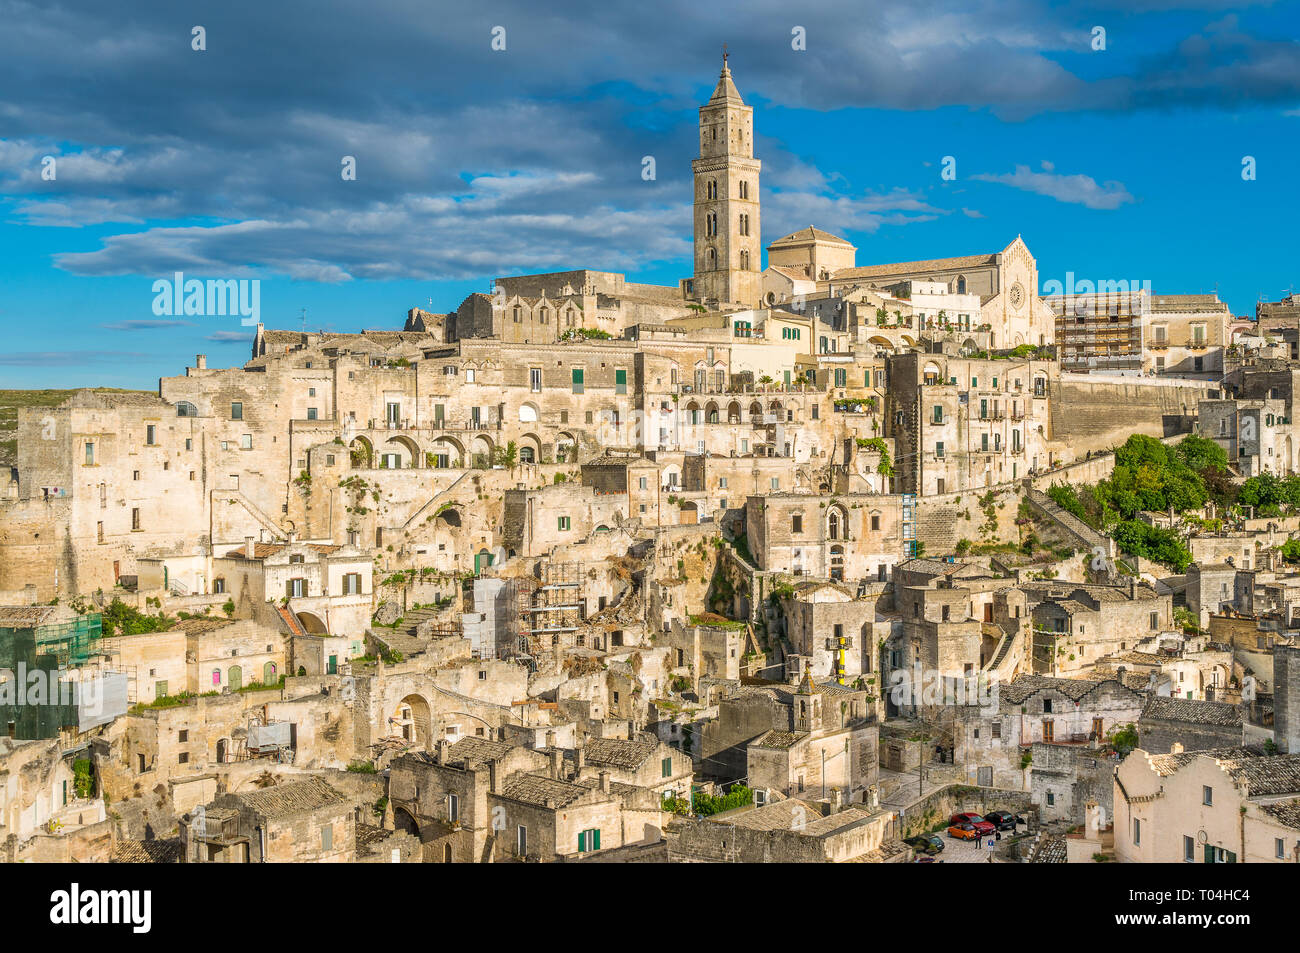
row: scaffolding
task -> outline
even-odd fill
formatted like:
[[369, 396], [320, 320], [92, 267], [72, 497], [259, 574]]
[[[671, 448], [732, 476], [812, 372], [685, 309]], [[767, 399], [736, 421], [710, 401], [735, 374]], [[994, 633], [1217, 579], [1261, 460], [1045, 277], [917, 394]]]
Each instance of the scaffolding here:
[[916, 495], [904, 492], [901, 496], [901, 524], [903, 544], [903, 559], [911, 559], [915, 557], [917, 544], [916, 533]]
[[96, 612], [82, 615], [68, 621], [26, 626], [0, 626], [0, 662], [8, 662], [10, 668], [20, 660], [32, 665], [35, 659], [28, 654], [54, 656], [56, 668], [79, 668], [100, 654], [100, 644], [102, 636], [102, 615]]
[[295, 754], [292, 723], [284, 720], [271, 720], [264, 710], [254, 710], [247, 713], [247, 720], [243, 739], [235, 737], [236, 744], [231, 754], [231, 761], [241, 761], [264, 758], [281, 763], [293, 763]]
[[582, 596], [581, 567], [573, 562], [544, 565], [539, 579], [523, 580], [517, 593], [518, 655], [533, 658], [562, 642], [564, 635], [578, 632], [585, 615], [585, 603]]

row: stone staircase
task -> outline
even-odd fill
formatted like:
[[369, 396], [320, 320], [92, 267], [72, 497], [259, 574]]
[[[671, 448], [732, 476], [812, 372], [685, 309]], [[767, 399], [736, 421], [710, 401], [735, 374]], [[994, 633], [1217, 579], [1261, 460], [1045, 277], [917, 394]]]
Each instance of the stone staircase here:
[[1047, 494], [1030, 486], [1026, 491], [1025, 498], [1029, 505], [1055, 524], [1054, 528], [1066, 539], [1088, 552], [1095, 553], [1099, 550], [1108, 556], [1115, 556], [1114, 543], [1110, 538], [1098, 532], [1054, 502]]

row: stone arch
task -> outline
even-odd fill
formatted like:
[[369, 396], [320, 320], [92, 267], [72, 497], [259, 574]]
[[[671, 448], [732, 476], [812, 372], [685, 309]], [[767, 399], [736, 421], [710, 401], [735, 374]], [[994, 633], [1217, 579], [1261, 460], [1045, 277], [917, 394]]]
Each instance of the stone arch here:
[[705, 407], [705, 420], [709, 423], [720, 423], [720, 411], [717, 402], [710, 400]]
[[429, 747], [431, 739], [431, 718], [429, 701], [417, 693], [411, 693], [401, 699], [389, 719], [389, 729], [390, 735], [396, 736], [425, 749]]
[[352, 469], [367, 469], [374, 466], [374, 447], [371, 441], [365, 436], [359, 435], [352, 439], [349, 445], [351, 463]]
[[472, 464], [475, 468], [490, 468], [492, 464], [494, 447], [493, 441], [487, 435], [479, 433], [472, 437], [470, 443], [470, 456]]
[[458, 468], [464, 465], [465, 453], [464, 447], [458, 439], [445, 433], [435, 438], [432, 444], [432, 450], [435, 467]]
[[541, 440], [535, 433], [527, 433], [520, 437], [518, 443], [518, 458], [520, 463], [539, 463], [541, 459]]
[[[416, 442], [411, 438], [405, 435], [394, 435], [385, 441], [382, 448], [381, 462], [388, 459], [388, 469], [406, 469], [417, 468], [420, 464], [422, 455]], [[397, 466], [392, 465], [395, 461]]]
[[411, 813], [404, 808], [399, 807], [395, 807], [393, 811], [393, 820], [395, 829], [418, 837], [419, 833], [418, 825]]
[[740, 402], [733, 399], [728, 405], [727, 412], [727, 419], [728, 423], [740, 423], [742, 414]]
[[888, 338], [881, 335], [873, 335], [868, 338], [868, 343], [880, 347], [892, 349], [894, 345]]
[[773, 413], [777, 413], [784, 408], [780, 400], [772, 400], [769, 405], [769, 412]]
[[681, 525], [696, 525], [699, 521], [699, 513], [698, 506], [695, 501], [683, 501], [679, 508], [679, 520]]
[[923, 383], [928, 384], [933, 384], [942, 383], [943, 379], [942, 374], [942, 369], [936, 362], [930, 361], [925, 364], [923, 370]]
[[198, 417], [198, 412], [196, 406], [192, 403], [188, 401], [183, 400], [176, 403], [176, 413], [178, 417]]
[[577, 463], [578, 442], [573, 434], [568, 432], [561, 432], [556, 439], [556, 461], [562, 463]]
[[321, 635], [328, 634], [328, 629], [324, 622], [315, 614], [311, 612], [294, 612], [307, 635], [308, 634], [317, 634]]
[[751, 402], [749, 409], [750, 418], [761, 417], [763, 412], [761, 403], [756, 400]]
[[963, 275], [959, 275], [956, 280], [955, 284], [956, 294], [967, 294], [967, 278]]
[[903, 344], [909, 347], [913, 347], [916, 346], [916, 340], [914, 336], [907, 334], [901, 334], [900, 339]]
[[520, 405], [519, 412], [519, 422], [524, 423], [535, 423], [539, 421], [539, 410], [536, 404], [530, 402], [526, 402]]

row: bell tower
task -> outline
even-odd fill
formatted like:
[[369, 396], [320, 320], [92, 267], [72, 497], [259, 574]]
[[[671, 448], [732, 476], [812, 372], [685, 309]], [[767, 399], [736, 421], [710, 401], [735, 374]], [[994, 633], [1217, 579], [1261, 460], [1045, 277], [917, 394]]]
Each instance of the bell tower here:
[[694, 184], [694, 297], [712, 304], [737, 304], [758, 308], [761, 300], [759, 175], [762, 163], [753, 157], [753, 109], [745, 105], [731, 77], [726, 52], [718, 84], [708, 102], [699, 109], [700, 155], [693, 162]]

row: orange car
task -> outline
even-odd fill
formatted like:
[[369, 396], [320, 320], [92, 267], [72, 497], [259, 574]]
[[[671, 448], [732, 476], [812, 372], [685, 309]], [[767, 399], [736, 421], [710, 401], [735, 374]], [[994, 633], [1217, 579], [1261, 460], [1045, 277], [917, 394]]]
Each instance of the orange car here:
[[958, 823], [955, 823], [948, 827], [947, 832], [949, 837], [966, 840], [979, 840], [980, 834], [970, 822], [963, 821]]

